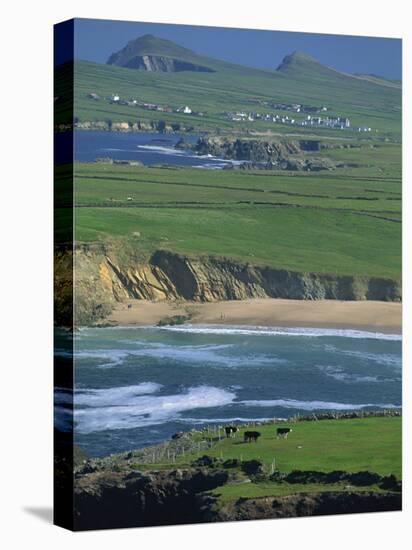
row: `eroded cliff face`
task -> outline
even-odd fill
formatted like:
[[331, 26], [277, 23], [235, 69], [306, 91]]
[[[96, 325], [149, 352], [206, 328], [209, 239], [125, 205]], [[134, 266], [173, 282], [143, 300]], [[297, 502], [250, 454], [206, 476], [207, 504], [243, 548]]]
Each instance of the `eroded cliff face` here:
[[117, 301], [129, 298], [157, 300], [186, 300], [202, 302], [209, 302], [223, 300], [239, 300], [253, 298], [282, 298], [312, 300], [327, 299], [350, 300], [378, 300], [401, 301], [401, 289], [399, 283], [390, 279], [355, 276], [342, 276], [314, 273], [305, 273], [239, 263], [224, 258], [208, 257], [192, 258], [167, 251], [157, 251], [147, 263], [123, 266], [115, 262], [109, 255], [101, 256], [99, 263], [100, 286]]
[[128, 68], [148, 71], [151, 72], [178, 72], [185, 71], [208, 72], [215, 72], [214, 70], [208, 67], [193, 63], [187, 61], [166, 56], [150, 55], [145, 54], [133, 57], [126, 62], [123, 66]]
[[162, 250], [157, 251], [147, 261], [125, 260], [117, 259], [115, 253], [102, 249], [88, 249], [83, 247], [74, 252], [76, 317], [80, 323], [86, 323], [89, 312], [93, 312], [93, 318], [104, 317], [115, 303], [125, 301], [131, 298], [158, 301], [167, 300], [171, 301], [182, 300], [198, 302], [211, 302], [225, 300], [240, 300], [254, 298], [278, 298], [312, 300], [330, 299], [345, 300], [368, 300], [401, 301], [401, 282], [390, 279], [355, 276], [341, 276], [307, 272], [298, 272], [261, 266], [255, 266], [227, 259], [210, 256], [198, 257], [190, 257]]

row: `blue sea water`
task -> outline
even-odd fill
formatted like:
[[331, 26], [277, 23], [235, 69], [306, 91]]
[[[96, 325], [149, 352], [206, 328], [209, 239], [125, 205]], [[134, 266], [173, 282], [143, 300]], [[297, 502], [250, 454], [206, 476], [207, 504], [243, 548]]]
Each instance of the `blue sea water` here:
[[165, 164], [173, 166], [191, 166], [201, 168], [219, 169], [229, 164], [234, 164], [238, 162], [226, 160], [208, 155], [199, 156], [191, 151], [179, 150], [174, 148], [175, 144], [183, 137], [185, 141], [192, 143], [196, 142], [199, 136], [187, 134], [182, 135], [176, 134], [166, 134], [139, 132], [133, 133], [98, 131], [85, 131], [77, 130], [74, 137], [75, 151], [75, 159], [84, 162], [92, 162], [99, 158], [109, 157], [118, 160], [136, 160], [141, 162], [145, 165]]
[[[401, 336], [329, 329], [285, 329], [250, 327], [181, 326], [162, 328], [153, 327], [135, 328], [85, 328], [75, 334], [75, 441], [91, 456], [102, 456], [163, 441], [177, 431], [206, 425], [286, 417], [318, 411], [366, 410], [399, 407], [401, 403]], [[57, 390], [58, 405], [64, 408], [65, 392]]]

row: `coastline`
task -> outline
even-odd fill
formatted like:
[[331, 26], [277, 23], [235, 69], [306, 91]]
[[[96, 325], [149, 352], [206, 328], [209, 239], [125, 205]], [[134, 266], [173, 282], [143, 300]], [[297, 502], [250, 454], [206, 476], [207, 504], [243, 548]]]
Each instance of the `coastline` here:
[[190, 325], [248, 326], [298, 328], [322, 328], [348, 330], [355, 330], [396, 334], [402, 334], [402, 304], [398, 302], [322, 300], [314, 301], [261, 298], [238, 301], [227, 301], [200, 303], [196, 302], [154, 302], [143, 300], [131, 300], [118, 304], [107, 318], [108, 322], [123, 326], [140, 326], [155, 325], [160, 321], [179, 315], [190, 316]]

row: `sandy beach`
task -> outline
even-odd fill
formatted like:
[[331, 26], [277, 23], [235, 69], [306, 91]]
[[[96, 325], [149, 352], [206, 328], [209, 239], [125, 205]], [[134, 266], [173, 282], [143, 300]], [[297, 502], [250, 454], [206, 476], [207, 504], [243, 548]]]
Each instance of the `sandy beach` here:
[[132, 300], [127, 303], [118, 304], [107, 320], [120, 325], [133, 325], [140, 326], [157, 324], [160, 320], [176, 315], [191, 315], [190, 323], [194, 324], [301, 327], [313, 327], [366, 330], [393, 333], [400, 333], [402, 321], [402, 304], [393, 302], [363, 301], [341, 301], [331, 300], [313, 301], [274, 299], [267, 298], [238, 301], [226, 301], [209, 303], [175, 302], [152, 302], [140, 300]]

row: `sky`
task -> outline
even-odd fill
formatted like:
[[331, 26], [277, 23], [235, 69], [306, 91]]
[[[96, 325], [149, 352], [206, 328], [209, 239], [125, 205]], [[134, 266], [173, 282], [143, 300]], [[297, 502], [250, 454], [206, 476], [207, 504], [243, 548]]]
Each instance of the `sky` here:
[[373, 74], [395, 79], [401, 79], [402, 62], [401, 55], [401, 39], [334, 35], [278, 31], [270, 31], [149, 23], [84, 19], [75, 19], [75, 58], [104, 63], [112, 53], [124, 47], [128, 41], [145, 34], [152, 34], [160, 38], [171, 40], [200, 54], [244, 65], [265, 69], [275, 69], [286, 55], [298, 50], [308, 53], [324, 64], [344, 72]]

